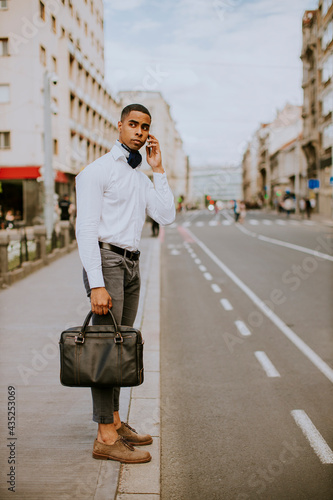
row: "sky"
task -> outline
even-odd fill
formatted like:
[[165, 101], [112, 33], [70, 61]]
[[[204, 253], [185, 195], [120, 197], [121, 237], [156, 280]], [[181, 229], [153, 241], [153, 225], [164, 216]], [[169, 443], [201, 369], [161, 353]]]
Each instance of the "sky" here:
[[104, 0], [105, 44], [105, 68], [106, 80], [115, 96], [119, 91], [136, 89], [160, 91], [170, 106], [172, 116], [183, 141], [185, 151], [192, 166], [239, 165], [247, 143], [260, 124], [270, 122], [275, 118], [277, 110], [282, 109], [287, 102], [298, 105], [302, 105], [302, 64], [300, 57], [302, 42], [302, 18], [304, 11], [317, 8], [319, 0]]

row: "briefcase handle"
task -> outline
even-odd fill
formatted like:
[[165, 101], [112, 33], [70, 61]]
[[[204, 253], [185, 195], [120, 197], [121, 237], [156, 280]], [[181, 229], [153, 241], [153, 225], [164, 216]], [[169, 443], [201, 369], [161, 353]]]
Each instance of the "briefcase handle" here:
[[[86, 329], [91, 319], [93, 312], [90, 310], [85, 319], [79, 335], [75, 337], [75, 343], [83, 344], [85, 340]], [[114, 339], [115, 344], [116, 343], [121, 343], [123, 342], [123, 338], [119, 330], [118, 331], [118, 326], [114, 316], [111, 309], [107, 311], [110, 313], [112, 321], [115, 331], [116, 335]]]

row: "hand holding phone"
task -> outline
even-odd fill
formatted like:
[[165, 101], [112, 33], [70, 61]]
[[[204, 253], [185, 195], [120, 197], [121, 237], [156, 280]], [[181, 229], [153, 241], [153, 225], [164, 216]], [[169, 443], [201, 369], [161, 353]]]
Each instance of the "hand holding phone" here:
[[158, 140], [151, 134], [149, 134], [147, 140], [146, 149], [147, 157], [147, 161], [148, 163], [151, 167], [154, 172], [159, 173], [164, 173], [164, 170], [162, 166], [162, 160], [160, 148]]

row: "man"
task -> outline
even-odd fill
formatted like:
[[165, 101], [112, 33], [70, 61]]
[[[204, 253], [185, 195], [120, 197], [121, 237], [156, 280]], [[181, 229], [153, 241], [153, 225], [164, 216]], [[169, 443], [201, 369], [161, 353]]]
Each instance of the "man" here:
[[[140, 286], [139, 261], [139, 253], [138, 248], [146, 214], [162, 225], [171, 224], [175, 218], [174, 199], [163, 168], [159, 144], [157, 139], [149, 133], [151, 121], [151, 116], [147, 108], [139, 104], [132, 104], [124, 108], [118, 123], [119, 139], [109, 153], [98, 159], [84, 169], [76, 178], [77, 198], [77, 238], [80, 256], [84, 269], [84, 280], [87, 292], [90, 297], [93, 316], [93, 324], [110, 324], [108, 311], [111, 307], [118, 324], [133, 326], [138, 306]], [[149, 461], [151, 457], [148, 452], [136, 449], [133, 445], [151, 444], [152, 440], [151, 435], [139, 436], [134, 429], [121, 422], [119, 415], [119, 388], [92, 388], [93, 408], [93, 420], [98, 423], [98, 433], [94, 444], [93, 457], [99, 459], [111, 459], [126, 463], [141, 463]], [[148, 164], [152, 167], [155, 187], [148, 177], [137, 168], [141, 162], [142, 158], [138, 150], [147, 142], [146, 152]]]
[[60, 220], [64, 221], [68, 221], [70, 220], [71, 206], [71, 201], [70, 203], [68, 194], [65, 194], [61, 200], [60, 198], [58, 205], [61, 213], [60, 214]]

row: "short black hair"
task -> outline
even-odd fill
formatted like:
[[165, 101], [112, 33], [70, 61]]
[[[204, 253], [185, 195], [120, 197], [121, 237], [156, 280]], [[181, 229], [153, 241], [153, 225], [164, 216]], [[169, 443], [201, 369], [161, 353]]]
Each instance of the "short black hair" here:
[[140, 104], [134, 103], [136, 104], [131, 104], [124, 107], [121, 113], [121, 121], [122, 121], [129, 115], [131, 111], [138, 111], [148, 115], [151, 119], [151, 115], [148, 109], [144, 106]]

